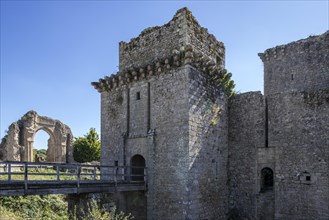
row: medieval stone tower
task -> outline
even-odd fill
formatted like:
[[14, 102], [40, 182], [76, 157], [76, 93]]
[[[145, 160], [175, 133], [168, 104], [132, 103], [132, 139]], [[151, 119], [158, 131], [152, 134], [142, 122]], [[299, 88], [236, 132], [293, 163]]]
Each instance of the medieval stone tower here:
[[146, 29], [136, 38], [132, 39], [129, 43], [120, 42], [120, 68], [118, 74], [101, 80], [95, 85], [101, 94], [102, 164], [110, 164], [129, 165], [134, 162], [134, 158], [144, 160], [148, 170], [147, 214], [150, 219], [182, 219], [199, 217], [203, 219], [226, 215], [228, 190], [226, 186], [227, 178], [227, 135], [228, 129], [227, 122], [227, 99], [222, 88], [218, 87], [210, 80], [210, 76], [220, 77], [220, 73], [224, 66], [224, 46], [204, 29], [198, 23], [187, 8], [180, 9], [171, 21], [163, 26]]
[[[260, 55], [265, 67], [265, 95], [255, 92], [241, 94], [229, 99], [224, 87], [220, 83], [225, 77], [225, 46], [200, 26], [188, 9], [184, 8], [179, 10], [170, 22], [162, 26], [145, 29], [140, 35], [129, 42], [120, 42], [119, 56], [120, 60], [118, 73], [104, 78], [92, 84], [101, 94], [101, 140], [102, 144], [101, 161], [103, 165], [127, 166], [132, 165], [147, 167], [147, 181], [148, 189], [140, 203], [142, 207], [134, 214], [140, 219], [329, 219], [329, 213], [329, 82], [329, 33], [267, 50]], [[122, 195], [126, 212], [134, 212], [135, 207], [131, 199], [133, 195]]]

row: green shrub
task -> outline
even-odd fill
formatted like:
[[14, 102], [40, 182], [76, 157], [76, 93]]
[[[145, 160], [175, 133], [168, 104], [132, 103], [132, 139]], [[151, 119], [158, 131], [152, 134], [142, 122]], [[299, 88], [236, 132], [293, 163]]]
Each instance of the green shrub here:
[[47, 195], [43, 196], [6, 196], [0, 197], [0, 216], [7, 216], [17, 220], [22, 219], [32, 219], [53, 220], [67, 219], [67, 203], [64, 195]]
[[99, 136], [94, 128], [91, 128], [88, 134], [87, 134], [83, 137], [81, 137], [75, 138], [74, 145], [73, 143], [74, 149], [74, 160], [81, 163], [95, 161], [99, 161], [100, 159], [100, 143]]
[[117, 212], [115, 208], [112, 209], [112, 211], [108, 211], [103, 208], [98, 207], [96, 201], [92, 201], [90, 204], [87, 212], [81, 211], [85, 213], [85, 218], [84, 216], [83, 220], [130, 220], [134, 218], [134, 217], [130, 215], [132, 214], [126, 215], [122, 212], [118, 213]]
[[[68, 208], [65, 195], [49, 195], [41, 196], [35, 195], [37, 196], [8, 196], [0, 197], [0, 219], [13, 220], [24, 220], [28, 219], [39, 220], [69, 220], [67, 209]], [[89, 206], [88, 210], [80, 210], [85, 215], [84, 220], [130, 220], [134, 218], [130, 215], [126, 215], [122, 212], [118, 213], [114, 208], [112, 211], [108, 211], [103, 208], [99, 208], [95, 200]], [[76, 215], [72, 219], [77, 220]]]

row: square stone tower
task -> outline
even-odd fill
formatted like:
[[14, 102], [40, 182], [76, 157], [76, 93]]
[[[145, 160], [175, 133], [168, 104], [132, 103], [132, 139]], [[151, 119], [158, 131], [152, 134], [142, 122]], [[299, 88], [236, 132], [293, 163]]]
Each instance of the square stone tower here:
[[160, 27], [147, 28], [137, 37], [128, 42], [120, 42], [120, 57], [119, 72], [115, 74], [104, 78], [91, 84], [101, 93], [101, 164], [125, 166], [140, 164], [147, 166], [147, 219], [222, 219], [226, 215], [228, 194], [226, 185], [227, 179], [227, 156], [228, 140], [227, 97], [220, 83], [224, 72], [224, 59], [225, 49], [223, 43], [217, 41], [214, 36], [208, 33], [207, 29], [201, 27], [187, 8], [181, 8], [175, 15], [171, 21]]
[[263, 149], [263, 155], [267, 155], [266, 161], [273, 169], [275, 177], [272, 204], [274, 219], [329, 219], [329, 121], [329, 30], [321, 35], [313, 36], [283, 45], [268, 49], [259, 55], [264, 64], [264, 89], [265, 111], [265, 137], [266, 143]]
[[294, 92], [306, 91], [307, 92], [328, 89], [329, 81], [329, 61], [328, 56], [329, 31], [319, 36], [313, 36], [283, 45], [268, 49], [263, 53], [258, 53], [264, 64], [264, 94], [267, 96], [279, 93]]

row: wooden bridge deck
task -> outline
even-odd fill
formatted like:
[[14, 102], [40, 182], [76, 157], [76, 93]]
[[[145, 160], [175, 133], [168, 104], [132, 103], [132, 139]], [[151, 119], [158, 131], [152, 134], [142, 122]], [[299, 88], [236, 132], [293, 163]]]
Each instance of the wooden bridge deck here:
[[117, 192], [146, 190], [146, 167], [103, 166], [95, 165], [73, 164], [49, 163], [14, 162], [0, 162], [0, 196], [34, 195], [55, 194], [68, 194], [91, 193], [112, 193]]

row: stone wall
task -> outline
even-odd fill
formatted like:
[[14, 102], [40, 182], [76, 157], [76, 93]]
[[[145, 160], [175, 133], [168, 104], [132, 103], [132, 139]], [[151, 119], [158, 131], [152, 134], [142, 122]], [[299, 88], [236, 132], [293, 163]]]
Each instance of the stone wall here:
[[257, 187], [259, 178], [257, 159], [258, 149], [265, 148], [265, 135], [264, 131], [265, 125], [265, 109], [263, 95], [259, 92], [251, 92], [237, 95], [230, 100], [229, 109], [229, 117], [228, 132], [229, 142], [228, 165], [228, 172], [229, 200], [229, 217], [233, 219], [256, 219], [257, 196], [259, 192]]
[[104, 194], [100, 195], [100, 200], [99, 202], [104, 209], [107, 210], [112, 210], [115, 208], [118, 214], [121, 210], [125, 215], [130, 215], [134, 217], [134, 219], [142, 220], [146, 220], [147, 218], [147, 199], [144, 191], [135, 191], [133, 192], [122, 192], [118, 193]]
[[135, 68], [139, 68], [145, 65], [145, 63], [155, 63], [159, 60], [163, 60], [171, 56], [173, 50], [178, 50], [187, 45], [191, 45], [200, 56], [205, 56], [212, 60], [222, 67], [224, 67], [225, 57], [225, 49], [223, 43], [216, 40], [216, 38], [211, 34], [209, 34], [206, 28], [201, 27], [190, 11], [186, 8], [179, 9], [173, 18], [173, 19], [166, 24], [160, 27], [158, 26], [145, 29], [139, 36], [130, 40], [130, 42], [120, 42], [119, 49], [119, 72], [125, 72]]
[[[118, 161], [118, 165], [130, 165], [130, 159], [135, 155], [141, 155], [145, 158], [148, 171], [148, 184], [149, 190], [147, 194], [149, 219], [155, 219], [172, 218], [176, 219], [191, 218], [220, 218], [226, 215], [228, 193], [226, 185], [227, 177], [226, 171], [227, 157], [227, 110], [226, 97], [221, 89], [217, 88], [206, 74], [199, 71], [190, 65], [186, 65], [175, 69], [166, 71], [159, 75], [135, 82], [116, 90], [102, 92], [102, 138], [101, 164], [113, 165]], [[215, 205], [218, 209], [212, 209]]]
[[189, 142], [188, 131], [188, 82], [188, 78], [190, 69], [189, 65], [182, 68], [174, 70], [170, 73], [154, 83], [151, 92], [151, 127], [156, 133], [154, 147], [149, 150], [152, 157], [154, 168], [152, 172], [153, 176], [153, 185], [150, 189], [149, 196], [151, 199], [149, 202], [149, 219], [156, 219], [167, 218], [180, 219], [185, 218], [187, 210], [188, 193], [186, 190], [188, 175], [188, 146]]
[[213, 81], [204, 73], [193, 68], [189, 75], [189, 88], [188, 92], [189, 106], [189, 152], [188, 195], [188, 201], [189, 207], [187, 215], [187, 219], [224, 219], [227, 211], [227, 200], [228, 194], [227, 185], [227, 160], [228, 142], [227, 137], [228, 133], [227, 102], [227, 98], [222, 89], [215, 85]]
[[264, 91], [265, 95], [284, 92], [295, 91], [308, 91], [322, 89], [327, 89], [329, 84], [329, 30], [325, 33], [318, 36], [312, 36], [308, 38], [287, 44], [268, 49], [264, 53], [260, 53], [259, 55], [264, 63]]
[[329, 150], [328, 146], [329, 140], [329, 119], [328, 115], [329, 111], [329, 90], [320, 90], [311, 92], [296, 92], [271, 95], [267, 97], [269, 114], [269, 147], [275, 148], [275, 219], [329, 219]]
[[5, 161], [20, 161], [21, 159], [21, 147], [19, 144], [19, 127], [18, 123], [13, 123], [9, 126], [7, 134], [2, 140], [0, 146], [0, 160]]
[[114, 210], [117, 215], [122, 211], [125, 217], [129, 215], [134, 217], [133, 219], [143, 220], [146, 219], [146, 198], [143, 191], [133, 191], [135, 192], [97, 193], [88, 193], [72, 194], [68, 194], [66, 199], [68, 203], [68, 213], [69, 219], [75, 219], [79, 220], [92, 219], [97, 220], [97, 213], [105, 211], [111, 212], [112, 214]]
[[142, 66], [146, 63], [151, 63], [158, 59], [162, 59], [166, 57], [171, 54], [172, 50], [179, 48], [182, 46], [187, 45], [183, 37], [184, 33], [182, 29], [181, 23], [184, 18], [176, 14], [172, 20], [160, 28], [159, 26], [145, 29], [137, 38], [133, 38], [130, 42], [120, 42], [119, 47], [119, 71], [125, 71], [129, 69], [129, 68]]
[[[188, 67], [182, 67], [145, 80], [131, 83], [128, 87], [114, 91], [102, 93], [102, 142], [101, 163], [104, 164], [114, 165], [114, 161], [118, 159], [119, 165], [130, 165], [130, 159], [136, 154], [141, 155], [145, 158], [148, 169], [149, 186], [148, 201], [148, 211], [155, 219], [169, 214], [179, 219], [183, 214], [182, 210], [186, 204], [182, 203], [188, 198], [184, 195], [187, 178], [188, 156], [188, 99], [187, 95], [188, 85]], [[121, 101], [117, 103], [118, 97], [122, 97]], [[140, 93], [140, 99], [137, 99], [137, 93]]]

